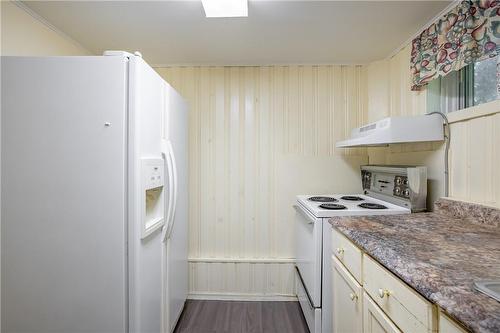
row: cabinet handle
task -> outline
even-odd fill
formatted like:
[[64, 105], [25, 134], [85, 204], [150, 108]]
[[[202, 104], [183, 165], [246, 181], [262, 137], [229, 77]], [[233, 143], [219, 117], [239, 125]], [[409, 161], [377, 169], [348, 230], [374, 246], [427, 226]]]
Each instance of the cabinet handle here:
[[338, 255], [342, 255], [344, 253], [344, 249], [342, 248], [337, 248], [336, 251]]
[[357, 301], [358, 297], [355, 293], [350, 293], [349, 296], [352, 301]]
[[390, 296], [390, 291], [386, 289], [378, 289], [378, 294], [380, 298], [384, 298], [386, 296]]

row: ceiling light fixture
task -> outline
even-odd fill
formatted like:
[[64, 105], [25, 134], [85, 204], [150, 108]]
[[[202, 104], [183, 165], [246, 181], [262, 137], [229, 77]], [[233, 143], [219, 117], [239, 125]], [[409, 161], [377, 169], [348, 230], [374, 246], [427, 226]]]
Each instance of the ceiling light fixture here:
[[248, 4], [247, 0], [201, 0], [205, 11], [206, 17], [212, 18], [231, 17], [248, 17]]

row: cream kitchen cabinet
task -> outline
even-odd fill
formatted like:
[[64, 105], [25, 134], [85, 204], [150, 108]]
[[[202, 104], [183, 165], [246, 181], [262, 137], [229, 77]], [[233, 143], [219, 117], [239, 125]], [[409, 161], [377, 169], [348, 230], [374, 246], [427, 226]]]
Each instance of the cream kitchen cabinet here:
[[[438, 331], [437, 317], [437, 306], [429, 302], [401, 280], [382, 266], [334, 228], [332, 236], [332, 293], [333, 300], [332, 313], [334, 333], [342, 333], [359, 332], [370, 333], [381, 332], [430, 333]], [[443, 326], [449, 323], [445, 322], [441, 325], [444, 332], [456, 332], [444, 330], [451, 325]]]
[[402, 333], [399, 329], [389, 318], [377, 305], [370, 297], [366, 292], [363, 295], [363, 333]]
[[371, 297], [375, 302], [392, 320], [400, 328], [405, 332], [414, 332], [418, 333], [429, 332], [433, 332], [437, 330], [437, 314], [435, 306], [420, 295], [398, 278], [379, 264], [369, 256], [364, 253], [363, 262], [363, 288]]
[[334, 256], [332, 256], [332, 282], [333, 286], [332, 293], [333, 300], [332, 304], [333, 330], [334, 333], [362, 332], [363, 315], [362, 308], [362, 292], [363, 294], [362, 288], [339, 260]]

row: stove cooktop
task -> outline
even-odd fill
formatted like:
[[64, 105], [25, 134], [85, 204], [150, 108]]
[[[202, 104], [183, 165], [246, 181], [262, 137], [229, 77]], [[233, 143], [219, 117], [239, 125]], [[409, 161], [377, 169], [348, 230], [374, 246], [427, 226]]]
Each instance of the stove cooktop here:
[[[313, 195], [301, 195], [297, 196], [297, 200], [298, 204], [305, 208], [316, 217], [352, 216], [385, 215], [410, 213], [410, 209], [395, 205], [391, 203], [364, 195], [358, 194], [354, 195], [336, 194], [331, 194], [317, 196]], [[311, 198], [329, 198], [327, 199], [318, 199], [318, 201], [311, 200]]]

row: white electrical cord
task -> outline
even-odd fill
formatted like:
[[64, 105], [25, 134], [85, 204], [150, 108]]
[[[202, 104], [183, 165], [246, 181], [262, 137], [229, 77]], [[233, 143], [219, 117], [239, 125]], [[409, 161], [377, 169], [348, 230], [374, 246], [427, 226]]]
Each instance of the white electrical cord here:
[[443, 113], [438, 111], [434, 111], [427, 114], [427, 115], [438, 114], [443, 118], [447, 130], [447, 134], [445, 130], [445, 132], [444, 136], [446, 141], [445, 146], [445, 151], [444, 164], [445, 168], [444, 173], [444, 184], [445, 182], [444, 196], [447, 197], [449, 196], [449, 158], [448, 160], [449, 151], [451, 136], [451, 130], [447, 116]]

